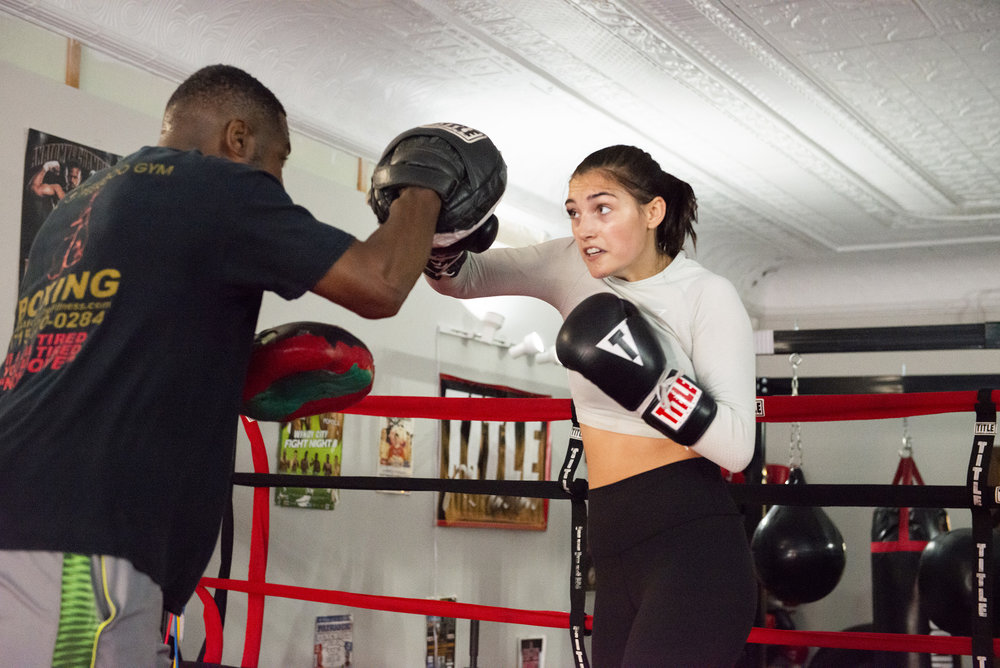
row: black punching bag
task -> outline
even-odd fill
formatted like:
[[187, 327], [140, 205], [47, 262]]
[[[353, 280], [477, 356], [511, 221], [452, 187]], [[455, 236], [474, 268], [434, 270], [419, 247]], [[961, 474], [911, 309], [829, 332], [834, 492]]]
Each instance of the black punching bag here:
[[[816, 601], [828, 595], [838, 584], [846, 563], [845, 545], [841, 533], [822, 509], [817, 507], [776, 505], [772, 507], [758, 525], [752, 537], [751, 548], [758, 578], [771, 595], [783, 603], [791, 606]], [[800, 468], [791, 468], [787, 484], [805, 484], [805, 478]]]
[[[916, 583], [920, 557], [928, 542], [948, 529], [948, 515], [944, 508], [879, 507], [873, 511], [871, 534], [871, 558], [873, 630], [880, 633], [930, 634], [930, 627], [927, 616], [921, 609]], [[911, 654], [896, 652], [883, 652], [880, 661], [886, 666], [919, 666], [929, 668], [931, 664], [930, 654]], [[892, 484], [924, 484], [911, 456], [903, 456], [900, 461]]]
[[[918, 574], [918, 584], [921, 604], [928, 617], [939, 627], [952, 635], [969, 636], [972, 632], [972, 620], [976, 610], [978, 595], [976, 577], [976, 553], [975, 542], [970, 528], [963, 528], [940, 534], [927, 545], [920, 558]], [[997, 556], [1000, 551], [1000, 534], [994, 529], [993, 538], [991, 572], [996, 574], [1000, 561]], [[993, 583], [994, 601], [1000, 593], [1000, 577], [995, 577]], [[1000, 634], [1000, 615], [994, 615], [994, 635]]]

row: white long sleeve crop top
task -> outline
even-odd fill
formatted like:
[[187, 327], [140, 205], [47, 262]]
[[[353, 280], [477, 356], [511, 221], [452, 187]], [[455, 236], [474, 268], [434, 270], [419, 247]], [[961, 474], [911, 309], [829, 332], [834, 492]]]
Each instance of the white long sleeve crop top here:
[[[521, 248], [492, 249], [480, 254], [470, 254], [457, 277], [427, 281], [441, 294], [464, 298], [519, 294], [540, 299], [555, 307], [564, 318], [586, 297], [599, 292], [610, 292], [634, 303], [653, 327], [665, 354], [667, 365], [693, 378], [718, 404], [717, 416], [701, 439], [691, 448], [729, 471], [740, 471], [748, 465], [754, 450], [755, 364], [752, 329], [746, 310], [732, 284], [680, 252], [663, 271], [646, 279], [631, 282], [616, 278], [594, 279], [589, 273], [572, 238], [563, 238]], [[663, 434], [644, 423], [641, 414], [644, 406], [635, 411], [626, 410], [578, 372], [568, 371], [569, 387], [580, 423], [607, 431], [640, 436], [663, 438]]]

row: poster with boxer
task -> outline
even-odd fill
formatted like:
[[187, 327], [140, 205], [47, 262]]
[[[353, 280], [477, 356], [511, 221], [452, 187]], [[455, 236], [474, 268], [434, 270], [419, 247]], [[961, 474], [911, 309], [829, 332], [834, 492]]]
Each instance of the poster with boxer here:
[[[414, 427], [414, 418], [385, 417], [380, 432], [377, 467], [377, 475], [381, 477], [413, 477], [413, 459], [412, 450]], [[379, 490], [384, 493], [410, 494], [405, 490]]]
[[[279, 434], [277, 472], [283, 474], [319, 476], [340, 476], [342, 460], [344, 413], [322, 413], [316, 415], [298, 418], [281, 424]], [[275, 487], [275, 506], [314, 508], [333, 510], [339, 498], [339, 489], [302, 487]]]
[[[517, 422], [513, 421], [441, 420], [440, 477], [450, 479], [541, 481], [549, 479], [551, 450], [549, 422], [539, 421]], [[472, 494], [440, 492], [437, 507], [437, 525], [444, 526], [485, 527], [539, 530], [547, 528], [548, 499], [508, 496], [497, 494]], [[545, 398], [549, 396], [522, 391], [505, 386], [485, 384], [440, 374], [441, 397], [488, 398]]]
[[78, 186], [94, 173], [117, 163], [122, 156], [85, 145], [34, 129], [29, 129], [26, 145], [24, 165], [24, 186], [22, 190], [22, 207], [20, 247], [18, 277], [23, 275], [31, 245], [40, 227], [49, 214], [67, 193]]

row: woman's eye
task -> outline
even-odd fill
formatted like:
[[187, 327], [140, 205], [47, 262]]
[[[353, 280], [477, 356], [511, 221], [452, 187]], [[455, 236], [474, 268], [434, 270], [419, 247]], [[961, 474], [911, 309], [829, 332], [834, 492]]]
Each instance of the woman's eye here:
[[567, 214], [569, 218], [574, 219], [572, 218], [577, 218], [579, 214], [576, 210], [567, 210]]
[[610, 213], [611, 209], [609, 206], [605, 205], [598, 205], [597, 209], [600, 214], [605, 214]]

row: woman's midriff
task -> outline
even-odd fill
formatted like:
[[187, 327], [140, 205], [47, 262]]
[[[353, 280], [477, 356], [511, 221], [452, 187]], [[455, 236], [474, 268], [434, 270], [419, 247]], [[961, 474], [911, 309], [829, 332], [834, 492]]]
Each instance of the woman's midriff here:
[[586, 455], [589, 488], [604, 486], [668, 464], [701, 456], [692, 450], [669, 439], [638, 436], [606, 431], [581, 424], [580, 429]]

